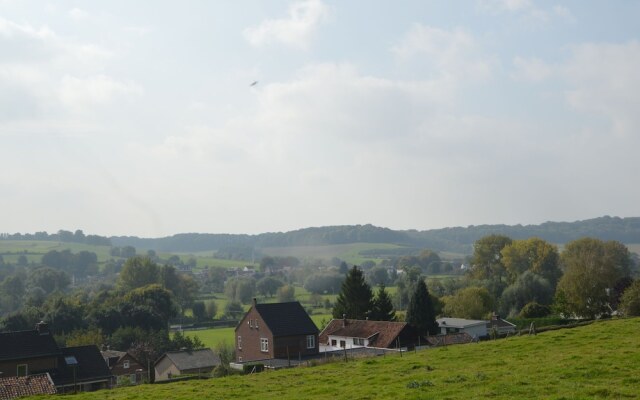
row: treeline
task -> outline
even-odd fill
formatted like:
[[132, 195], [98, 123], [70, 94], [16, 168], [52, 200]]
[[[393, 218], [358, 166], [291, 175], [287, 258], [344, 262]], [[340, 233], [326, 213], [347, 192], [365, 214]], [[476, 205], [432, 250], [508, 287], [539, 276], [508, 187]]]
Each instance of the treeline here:
[[537, 237], [553, 243], [566, 243], [584, 237], [591, 237], [603, 240], [614, 240], [624, 243], [640, 243], [640, 217], [623, 218], [606, 216], [588, 220], [572, 222], [548, 222], [538, 225], [488, 225], [448, 228], [423, 231], [412, 230], [398, 231], [369, 225], [313, 227], [282, 233], [265, 233], [256, 235], [208, 234], [189, 233], [154, 239], [133, 237], [110, 237], [114, 246], [131, 246], [166, 252], [191, 252], [221, 249], [244, 248], [243, 252], [248, 256], [248, 249], [258, 249], [268, 247], [312, 246], [357, 243], [391, 243], [407, 247], [404, 249], [384, 250], [385, 256], [416, 255], [416, 249], [428, 248], [437, 251], [446, 251], [469, 254], [473, 253], [473, 244], [482, 237], [495, 234], [503, 235], [516, 239], [523, 239]]
[[27, 233], [23, 234], [19, 233], [12, 233], [14, 234], [4, 233], [0, 234], [0, 240], [13, 240], [36, 241], [51, 241], [71, 243], [78, 243], [91, 245], [112, 246], [111, 241], [109, 238], [97, 235], [85, 235], [82, 230], [77, 230], [74, 232], [64, 230], [60, 230], [56, 233], [50, 234], [45, 231], [37, 232], [33, 234]]

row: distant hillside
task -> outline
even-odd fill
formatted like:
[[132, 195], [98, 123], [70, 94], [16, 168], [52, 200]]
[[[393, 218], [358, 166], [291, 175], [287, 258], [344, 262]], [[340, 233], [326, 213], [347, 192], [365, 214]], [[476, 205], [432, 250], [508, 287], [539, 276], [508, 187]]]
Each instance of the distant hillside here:
[[266, 233], [255, 235], [211, 234], [189, 233], [154, 239], [133, 237], [110, 237], [113, 246], [124, 246], [129, 245], [143, 249], [152, 249], [165, 252], [187, 252], [210, 251], [231, 246], [248, 246], [256, 248], [274, 247], [315, 246], [357, 243], [388, 243], [412, 247], [427, 248], [438, 251], [444, 251], [471, 254], [473, 242], [484, 236], [491, 234], [502, 234], [515, 239], [538, 237], [554, 243], [562, 244], [586, 236], [607, 240], [617, 240], [627, 244], [640, 243], [640, 217], [621, 218], [605, 216], [598, 218], [573, 222], [548, 222], [538, 225], [487, 225], [449, 228], [421, 231], [414, 230], [400, 231], [369, 225], [315, 227], [281, 233]]

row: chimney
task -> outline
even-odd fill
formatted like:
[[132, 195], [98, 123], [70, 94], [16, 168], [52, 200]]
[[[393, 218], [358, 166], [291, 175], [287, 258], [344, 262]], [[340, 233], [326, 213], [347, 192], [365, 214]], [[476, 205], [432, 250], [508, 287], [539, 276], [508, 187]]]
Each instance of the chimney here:
[[49, 333], [48, 324], [43, 321], [40, 321], [40, 322], [36, 324], [35, 328], [39, 334], [40, 335], [48, 335]]
[[491, 318], [491, 320], [499, 320], [500, 318], [500, 316], [495, 312], [493, 312]]
[[347, 325], [346, 314], [343, 314], [343, 328]]
[[252, 304], [254, 308], [256, 307], [257, 303], [257, 299], [254, 297], [252, 300]]

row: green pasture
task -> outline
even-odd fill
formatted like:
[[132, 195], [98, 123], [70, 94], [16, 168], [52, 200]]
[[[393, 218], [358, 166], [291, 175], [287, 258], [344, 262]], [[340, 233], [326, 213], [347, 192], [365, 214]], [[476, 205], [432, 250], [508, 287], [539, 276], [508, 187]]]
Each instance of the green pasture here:
[[358, 265], [368, 260], [376, 261], [376, 258], [364, 257], [359, 253], [364, 250], [383, 249], [392, 249], [406, 247], [398, 245], [383, 243], [355, 243], [353, 244], [341, 244], [335, 245], [313, 246], [274, 247], [269, 247], [261, 249], [262, 252], [271, 256], [294, 256], [303, 260], [308, 260], [321, 259], [327, 261], [334, 257], [337, 257], [349, 263]]
[[640, 318], [600, 321], [581, 327], [544, 332], [534, 336], [525, 335], [506, 339], [438, 348], [372, 358], [352, 359], [347, 362], [341, 360], [315, 366], [300, 367], [283, 370], [202, 380], [186, 381], [160, 385], [150, 385], [69, 395], [76, 399], [152, 399], [169, 398], [179, 400], [204, 398], [265, 399], [483, 399], [632, 399], [640, 397], [640, 348], [637, 334], [640, 330]]
[[27, 258], [29, 262], [40, 262], [43, 255], [50, 251], [55, 250], [60, 251], [69, 250], [73, 253], [77, 253], [81, 251], [87, 251], [96, 253], [99, 262], [103, 262], [112, 257], [109, 254], [111, 248], [108, 246], [100, 246], [66, 242], [44, 241], [28, 241], [6, 240], [0, 240], [0, 254], [6, 262], [15, 263], [20, 255], [24, 254]]

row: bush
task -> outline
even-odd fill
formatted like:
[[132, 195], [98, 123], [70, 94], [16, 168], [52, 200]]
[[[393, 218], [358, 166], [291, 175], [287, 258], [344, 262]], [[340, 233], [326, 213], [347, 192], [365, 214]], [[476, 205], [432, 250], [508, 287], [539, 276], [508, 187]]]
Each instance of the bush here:
[[520, 318], [540, 318], [548, 316], [551, 312], [551, 308], [548, 306], [540, 304], [536, 302], [528, 302], [522, 309], [520, 313]]
[[627, 316], [640, 316], [640, 280], [636, 279], [624, 292], [621, 298], [620, 307], [621, 311]]

